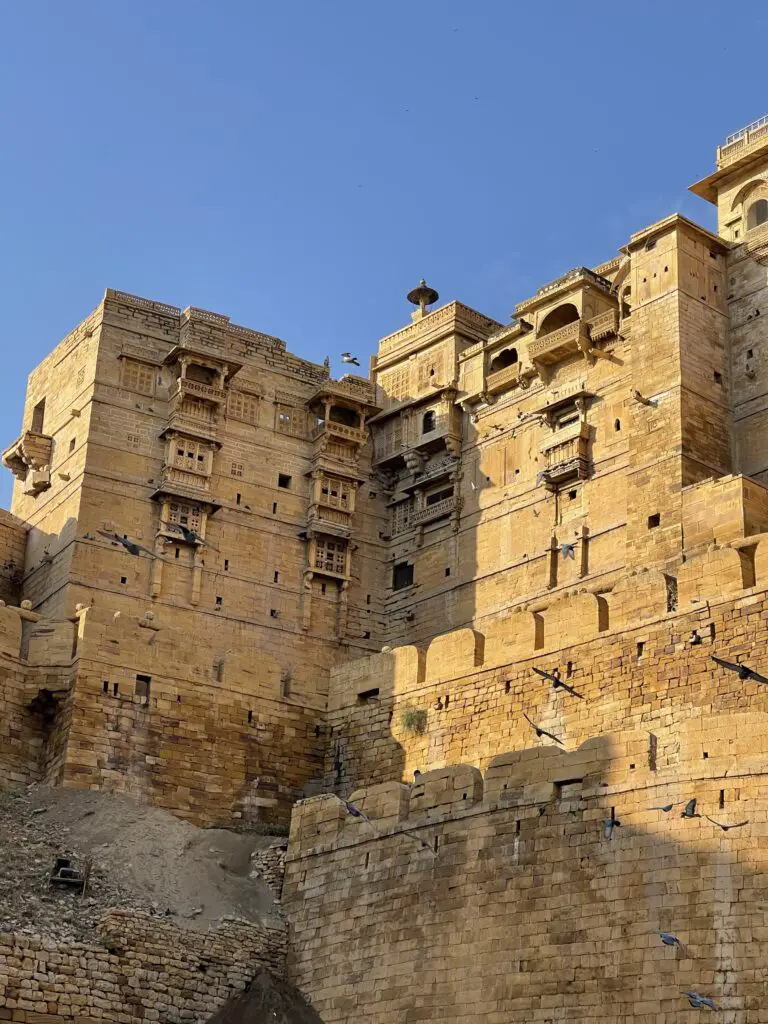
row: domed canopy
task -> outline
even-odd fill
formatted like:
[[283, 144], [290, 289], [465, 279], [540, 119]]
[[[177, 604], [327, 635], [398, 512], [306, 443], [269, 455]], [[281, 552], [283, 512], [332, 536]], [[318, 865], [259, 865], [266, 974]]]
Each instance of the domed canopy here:
[[439, 299], [439, 295], [437, 291], [427, 285], [425, 280], [421, 279], [418, 287], [410, 291], [407, 295], [407, 300], [414, 305], [419, 306], [423, 311], [426, 306], [433, 304]]

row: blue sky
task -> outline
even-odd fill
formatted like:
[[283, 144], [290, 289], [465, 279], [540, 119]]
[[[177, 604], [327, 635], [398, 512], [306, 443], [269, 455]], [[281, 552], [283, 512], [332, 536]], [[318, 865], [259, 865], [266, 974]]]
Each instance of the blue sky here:
[[[502, 321], [536, 288], [572, 266], [609, 259], [631, 233], [677, 209], [712, 228], [712, 208], [686, 192], [687, 185], [713, 170], [715, 146], [727, 134], [768, 111], [764, 72], [748, 41], [763, 37], [768, 15], [764, 2], [733, 5], [734, 31], [724, 31], [723, 6], [708, 0], [589, 6], [565, 0], [542, 2], [440, 0], [369, 2], [134, 0], [128, 3], [26, 0], [2, 5], [0, 16], [0, 196], [3, 373], [0, 382], [0, 448], [18, 434], [26, 374], [99, 301], [107, 285], [181, 306], [194, 305], [226, 314], [235, 322], [283, 337], [293, 352], [319, 361], [349, 349], [366, 362], [378, 339], [409, 320], [405, 294], [424, 275], [446, 301], [455, 297]], [[10, 502], [9, 476], [0, 477], [0, 505]]]

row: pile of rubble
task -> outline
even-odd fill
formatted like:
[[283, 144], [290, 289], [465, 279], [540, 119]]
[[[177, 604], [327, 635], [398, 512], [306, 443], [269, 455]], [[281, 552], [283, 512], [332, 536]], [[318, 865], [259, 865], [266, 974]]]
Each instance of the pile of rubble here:
[[[199, 829], [161, 809], [139, 804], [119, 794], [41, 787], [0, 794], [0, 931], [43, 935], [52, 939], [90, 940], [95, 936], [98, 923], [108, 909], [142, 910], [169, 920], [182, 927], [204, 931], [226, 918], [260, 923], [279, 915], [275, 889], [259, 877], [265, 856], [271, 861], [275, 839], [253, 834], [240, 834], [221, 829]], [[85, 893], [81, 884], [50, 885], [57, 858], [67, 858], [75, 871], [88, 875]]]

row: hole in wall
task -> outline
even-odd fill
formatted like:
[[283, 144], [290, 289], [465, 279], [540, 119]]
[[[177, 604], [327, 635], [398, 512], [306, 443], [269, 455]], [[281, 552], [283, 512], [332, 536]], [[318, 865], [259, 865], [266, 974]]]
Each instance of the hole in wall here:
[[636, 655], [637, 659], [641, 659], [643, 657], [645, 642], [638, 640], [636, 648]]
[[652, 529], [657, 528], [660, 524], [660, 520], [661, 518], [660, 513], [654, 513], [648, 517], [647, 521], [647, 525], [648, 529]]
[[722, 788], [719, 792], [719, 809], [723, 809], [725, 805], [725, 792]]

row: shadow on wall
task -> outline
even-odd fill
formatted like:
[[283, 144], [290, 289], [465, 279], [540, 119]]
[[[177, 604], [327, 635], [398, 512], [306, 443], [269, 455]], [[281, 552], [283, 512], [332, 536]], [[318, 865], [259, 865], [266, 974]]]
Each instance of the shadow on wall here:
[[[335, 796], [318, 797], [297, 806], [293, 820], [283, 901], [294, 937], [290, 976], [328, 1023], [356, 1021], [480, 1019], [551, 1021], [686, 1022], [690, 1008], [683, 992], [691, 990], [713, 998], [728, 1023], [764, 1021], [762, 969], [768, 878], [768, 803], [762, 783], [768, 764], [768, 714], [750, 713], [696, 717], [680, 727], [678, 763], [664, 772], [654, 771], [655, 745], [648, 732], [616, 733], [594, 738], [570, 753], [547, 746], [494, 757], [484, 776], [472, 766], [458, 765], [424, 774], [416, 786], [386, 783], [351, 793], [351, 800], [371, 821], [352, 816]], [[389, 965], [384, 990], [370, 984], [371, 958], [380, 961], [383, 942]], [[658, 931], [672, 932], [682, 945], [665, 946]], [[693, 797], [697, 802], [689, 817], [683, 811]]]
[[[613, 722], [654, 722], [653, 728], [666, 737], [660, 701], [675, 698], [680, 718], [708, 702], [727, 707], [738, 701], [741, 685], [735, 677], [726, 680], [709, 655], [734, 645], [733, 659], [743, 651], [744, 627], [752, 649], [759, 652], [765, 635], [759, 618], [763, 590], [768, 582], [768, 537], [760, 535], [730, 546], [710, 546], [678, 567], [676, 576], [655, 569], [633, 572], [603, 595], [580, 589], [521, 607], [486, 623], [486, 635], [466, 628], [436, 637], [426, 650], [405, 646], [332, 669], [328, 713], [331, 740], [325, 778], [326, 787], [345, 796], [360, 785], [390, 780], [409, 781], [415, 768], [422, 771], [462, 761], [484, 766], [500, 751], [530, 745], [532, 726], [523, 713], [571, 746], [601, 732]], [[554, 669], [585, 699], [574, 698], [533, 673], [533, 668]], [[746, 611], [733, 610], [733, 601], [744, 598]], [[676, 671], [670, 674], [662, 667], [673, 658]], [[679, 671], [685, 681], [675, 685]]]

